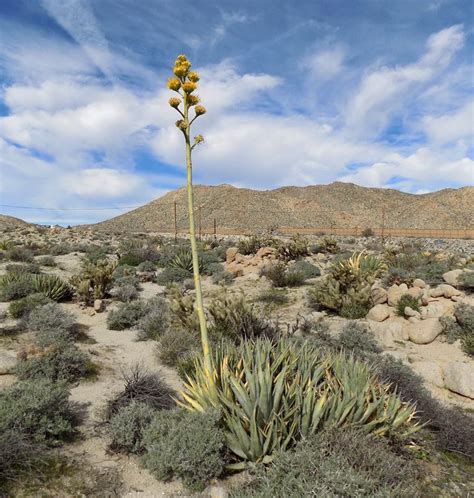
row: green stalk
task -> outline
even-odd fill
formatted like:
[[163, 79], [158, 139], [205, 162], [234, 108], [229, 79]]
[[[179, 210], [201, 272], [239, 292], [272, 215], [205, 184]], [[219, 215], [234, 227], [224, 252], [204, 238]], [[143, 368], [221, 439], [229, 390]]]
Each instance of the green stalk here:
[[187, 194], [189, 217], [189, 228], [192, 257], [193, 269], [196, 297], [196, 310], [199, 320], [201, 336], [201, 340], [204, 358], [204, 366], [210, 375], [212, 371], [212, 365], [210, 349], [208, 337], [206, 317], [204, 312], [199, 267], [198, 253], [195, 232], [193, 196], [192, 171], [192, 156], [191, 158], [192, 147], [190, 141], [190, 133], [189, 108], [186, 93], [184, 96], [184, 117], [186, 124], [185, 134], [186, 152], [187, 180]]

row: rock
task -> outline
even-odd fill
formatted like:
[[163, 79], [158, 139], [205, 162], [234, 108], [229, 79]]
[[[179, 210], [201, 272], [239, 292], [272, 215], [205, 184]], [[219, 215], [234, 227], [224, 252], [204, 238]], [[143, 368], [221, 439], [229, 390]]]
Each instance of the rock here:
[[388, 318], [390, 314], [389, 310], [387, 306], [383, 304], [378, 304], [376, 305], [370, 309], [367, 315], [367, 319], [372, 320], [377, 322], [381, 322]]
[[421, 318], [413, 316], [411, 317], [409, 317], [408, 320], [411, 324], [412, 323], [416, 324]]
[[394, 320], [390, 319], [383, 322], [370, 321], [369, 324], [372, 331], [378, 340], [384, 345], [388, 347], [392, 347], [394, 341], [405, 341], [409, 339], [407, 328], [397, 319]]
[[12, 374], [13, 369], [17, 363], [17, 359], [15, 354], [10, 352], [0, 351], [0, 375]]
[[408, 287], [406, 283], [403, 283], [399, 285], [399, 289], [404, 293], [408, 291]]
[[459, 279], [460, 275], [464, 272], [460, 269], [456, 269], [447, 272], [442, 275], [443, 280], [448, 284], [452, 285], [453, 286], [457, 286], [459, 283]]
[[387, 291], [383, 288], [373, 288], [371, 292], [371, 294], [372, 302], [376, 305], [382, 304], [387, 302], [388, 297], [387, 295]]
[[103, 312], [105, 308], [105, 305], [103, 300], [101, 299], [96, 299], [94, 302], [94, 311], [98, 313]]
[[451, 298], [454, 296], [458, 296], [462, 293], [461, 292], [452, 286], [448, 284], [439, 284], [438, 288], [443, 291], [443, 296], [446, 298]]
[[422, 307], [420, 311], [420, 318], [423, 320], [427, 318], [428, 317], [427, 315], [428, 311], [426, 307]]
[[451, 301], [447, 301], [443, 299], [443, 300], [436, 301], [430, 302], [426, 308], [426, 318], [438, 318], [445, 315], [450, 313], [453, 309], [453, 305]]
[[461, 395], [474, 399], [474, 363], [450, 362], [445, 370], [445, 385], [449, 390]]
[[263, 247], [259, 249], [256, 254], [256, 257], [261, 258], [261, 259], [265, 257], [274, 257], [276, 254], [276, 249], [271, 247]]
[[408, 317], [413, 317], [419, 319], [421, 319], [421, 316], [419, 312], [415, 310], [408, 306], [407, 305], [404, 309], [404, 314]]
[[413, 287], [415, 287], [423, 289], [426, 287], [426, 284], [424, 280], [418, 278], [413, 281]]
[[226, 498], [229, 496], [228, 492], [225, 487], [219, 486], [214, 485], [209, 488], [209, 497], [212, 498]]
[[410, 341], [416, 344], [428, 344], [434, 341], [442, 331], [442, 326], [438, 318], [428, 318], [422, 321], [418, 321], [415, 325], [415, 323], [410, 323], [408, 330], [409, 336]]
[[438, 285], [438, 287], [431, 289], [429, 293], [430, 297], [437, 298], [442, 297], [444, 296], [444, 292]]
[[396, 307], [398, 303], [399, 300], [404, 293], [397, 285], [393, 285], [388, 289], [387, 294], [387, 298], [389, 306]]
[[229, 247], [226, 251], [226, 263], [228, 264], [234, 261], [236, 256], [238, 253], [238, 248], [236, 247]]
[[429, 383], [440, 388], [444, 387], [443, 372], [441, 368], [436, 362], [432, 361], [425, 361], [415, 361], [411, 364], [414, 370], [425, 380]]
[[421, 288], [417, 287], [413, 287], [409, 289], [408, 290], [406, 293], [412, 296], [417, 299], [420, 299], [421, 301], [422, 294], [423, 296], [424, 290]]

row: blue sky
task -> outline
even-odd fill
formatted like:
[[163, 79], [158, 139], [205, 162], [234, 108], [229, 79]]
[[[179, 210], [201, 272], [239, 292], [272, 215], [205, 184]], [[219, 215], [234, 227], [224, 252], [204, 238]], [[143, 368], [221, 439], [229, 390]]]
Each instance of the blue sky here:
[[195, 152], [195, 182], [207, 184], [227, 183], [259, 189], [346, 181], [368, 186], [389, 187], [415, 193], [474, 184], [473, 5], [469, 0], [298, 0], [209, 1], [149, 0], [1, 0], [0, 5], [0, 204], [65, 209], [56, 211], [0, 207], [1, 212], [37, 222], [80, 223], [108, 218], [126, 210], [92, 209], [140, 205], [184, 184], [182, 136], [174, 126], [176, 117], [167, 104], [166, 80], [177, 53], [186, 53], [202, 76], [199, 93], [209, 112], [195, 124], [207, 142]]

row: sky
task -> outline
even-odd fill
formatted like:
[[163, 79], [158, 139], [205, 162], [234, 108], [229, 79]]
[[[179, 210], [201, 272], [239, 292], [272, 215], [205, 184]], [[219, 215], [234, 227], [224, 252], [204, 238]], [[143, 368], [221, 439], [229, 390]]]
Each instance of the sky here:
[[208, 112], [194, 124], [194, 132], [203, 134], [206, 142], [194, 151], [194, 183], [268, 189], [286, 185], [327, 184], [337, 180], [366, 186], [394, 188], [416, 194], [474, 184], [474, 4], [469, 0], [228, 0], [195, 2], [176, 0], [0, 0], [0, 212], [34, 222], [70, 224], [93, 222], [112, 217], [185, 185], [184, 147], [182, 134], [175, 128], [176, 112], [168, 106], [166, 82], [177, 54], [185, 53], [201, 75], [199, 94]]

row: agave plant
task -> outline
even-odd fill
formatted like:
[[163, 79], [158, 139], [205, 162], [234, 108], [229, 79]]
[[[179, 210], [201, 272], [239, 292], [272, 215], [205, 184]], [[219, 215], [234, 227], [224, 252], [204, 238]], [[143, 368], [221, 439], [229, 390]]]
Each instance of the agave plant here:
[[[182, 269], [190, 272], [191, 274], [193, 271], [193, 259], [192, 252], [190, 248], [183, 248], [169, 261], [168, 266], [172, 268]], [[205, 270], [204, 265], [200, 259], [199, 261], [199, 271], [202, 272]]]
[[60, 301], [69, 297], [72, 295], [72, 290], [68, 283], [64, 282], [62, 279], [55, 275], [47, 274], [35, 274], [31, 276], [34, 289], [38, 293], [40, 293], [55, 301]]
[[190, 410], [206, 411], [211, 408], [220, 408], [226, 431], [226, 442], [236, 461], [229, 468], [240, 469], [254, 463], [271, 461], [275, 454], [291, 447], [296, 441], [326, 427], [350, 426], [381, 435], [396, 434], [403, 438], [418, 430], [419, 426], [414, 420], [415, 409], [412, 404], [402, 402], [397, 395], [388, 392], [388, 386], [379, 383], [365, 364], [343, 354], [321, 356], [317, 349], [308, 343], [297, 345], [286, 340], [281, 341], [276, 345], [267, 339], [252, 342], [247, 342], [236, 348], [229, 345], [219, 347], [214, 355], [213, 372], [207, 372], [201, 359], [197, 358], [193, 377], [188, 377], [180, 404]]

